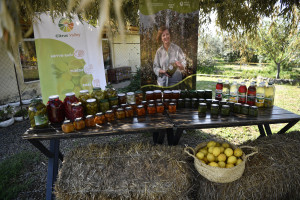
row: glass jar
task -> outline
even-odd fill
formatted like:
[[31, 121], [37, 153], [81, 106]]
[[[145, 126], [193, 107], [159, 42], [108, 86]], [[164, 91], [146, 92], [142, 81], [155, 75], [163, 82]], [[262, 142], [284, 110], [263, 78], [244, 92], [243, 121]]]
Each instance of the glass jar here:
[[145, 97], [146, 101], [153, 100], [154, 100], [154, 95], [153, 91], [146, 91], [146, 93]]
[[116, 89], [111, 86], [113, 85], [107, 85], [105, 91], [106, 89], [106, 97], [105, 98], [109, 99], [110, 98], [117, 97], [117, 93]]
[[207, 106], [206, 103], [199, 103], [198, 109], [198, 113], [199, 117], [205, 117], [206, 115], [207, 110]]
[[177, 105], [179, 109], [186, 107], [185, 106], [184, 100], [182, 99], [178, 99], [178, 101]]
[[165, 107], [165, 109], [169, 109], [168, 108], [170, 101], [169, 99], [164, 99], [163, 103]]
[[219, 101], [219, 105], [220, 109], [221, 109], [223, 105], [228, 105], [228, 102], [226, 101]]
[[132, 107], [126, 107], [125, 110], [125, 116], [128, 118], [134, 117], [132, 116], [134, 115]]
[[161, 99], [162, 99], [162, 91], [160, 90], [154, 90], [153, 95], [154, 93], [154, 100]]
[[222, 105], [221, 110], [221, 115], [224, 116], [229, 116], [230, 114], [230, 106], [228, 105]]
[[211, 110], [212, 100], [213, 99], [206, 99], [207, 109], [210, 110]]
[[76, 102], [78, 103], [73, 103], [72, 106], [71, 115], [70, 119], [72, 122], [77, 118], [84, 117], [84, 108], [82, 107], [82, 103], [80, 102]]
[[148, 114], [155, 114], [156, 112], [156, 108], [154, 104], [149, 104], [147, 108]]
[[125, 118], [125, 112], [123, 108], [118, 108], [116, 113], [116, 117], [119, 121], [120, 120]]
[[109, 103], [108, 99], [102, 99], [104, 100], [100, 100], [100, 109], [99, 110], [104, 113], [108, 110], [109, 110]]
[[234, 113], [241, 113], [241, 108], [242, 104], [240, 103], [235, 103], [234, 106]]
[[62, 131], [65, 133], [69, 133], [74, 131], [75, 129], [74, 124], [69, 120], [65, 120], [62, 125]]
[[162, 103], [162, 99], [156, 99], [155, 101], [155, 105], [159, 104], [157, 103]]
[[98, 111], [98, 106], [96, 100], [97, 99], [88, 99], [86, 102], [86, 114], [89, 115], [95, 115]]
[[193, 98], [197, 98], [197, 91], [195, 90], [191, 90], [189, 91], [190, 95], [191, 100]]
[[128, 103], [127, 102], [126, 96], [125, 93], [119, 93], [118, 96], [118, 101], [119, 105], [124, 104]]
[[171, 104], [171, 102], [176, 104], [176, 108], [177, 106], [177, 99], [171, 99], [170, 102]]
[[172, 99], [172, 92], [169, 90], [165, 90], [163, 93], [163, 99]]
[[216, 104], [219, 105], [219, 100], [213, 99], [212, 102], [212, 104]]
[[86, 127], [92, 127], [96, 126], [95, 122], [94, 117], [93, 115], [87, 115], [85, 121], [85, 122]]
[[60, 100], [58, 95], [51, 95], [53, 96], [49, 96], [49, 100], [47, 104], [47, 112], [49, 121], [54, 124], [61, 124], [65, 119], [64, 105], [61, 100]]
[[94, 121], [96, 124], [100, 124], [100, 125], [105, 123], [106, 121], [106, 119], [103, 113], [101, 112], [100, 112], [96, 114], [95, 117]]
[[169, 113], [175, 113], [176, 111], [176, 104], [174, 103], [170, 103], [168, 107]]
[[141, 104], [142, 105], [144, 106], [145, 110], [147, 110], [148, 102], [146, 101], [142, 101]]
[[140, 105], [141, 103], [142, 100], [143, 102], [143, 92], [139, 90], [137, 91], [135, 91], [135, 97], [136, 101], [135, 101], [137, 105]]
[[86, 111], [87, 110], [86, 107], [86, 101], [89, 99], [91, 99], [91, 95], [90, 95], [88, 90], [82, 90], [81, 89], [80, 94], [78, 98], [80, 102], [81, 102], [83, 107], [85, 111], [85, 114], [87, 114]]
[[188, 91], [186, 90], [182, 90], [180, 93], [180, 98], [183, 99], [188, 98]]
[[117, 97], [113, 97], [108, 99], [109, 101], [110, 108], [112, 108], [112, 106], [117, 105], [118, 105], [118, 98]]
[[78, 117], [80, 118], [76, 118], [74, 121], [74, 123], [73, 123], [76, 130], [81, 130], [85, 128], [85, 123], [83, 119], [84, 118]]
[[198, 103], [206, 103], [205, 99], [204, 98], [200, 98], [199, 100], [198, 98]]
[[134, 114], [138, 113], [137, 112], [137, 106], [135, 102], [131, 102], [129, 105], [132, 109]]
[[211, 117], [216, 118], [214, 117], [218, 117], [219, 111], [219, 105], [217, 104], [212, 104], [211, 107]]
[[137, 108], [137, 115], [140, 116], [145, 116], [146, 112], [145, 114], [145, 109], [143, 105], [138, 105]]
[[197, 109], [199, 104], [198, 101], [198, 99], [196, 98], [192, 98], [191, 101], [191, 108], [196, 108]]
[[249, 105], [248, 104], [244, 104], [243, 106], [242, 104], [241, 112], [242, 114], [247, 115], [249, 114]]
[[107, 110], [105, 113], [105, 117], [107, 121], [107, 122], [111, 122], [114, 121], [114, 114], [112, 110]]
[[178, 90], [172, 90], [172, 99], [174, 99], [178, 100], [180, 97], [180, 91]]
[[125, 110], [125, 108], [129, 106], [127, 103], [126, 104], [122, 104], [119, 106]]
[[156, 105], [156, 109], [157, 113], [163, 113], [164, 111], [164, 107], [163, 103], [159, 103]]
[[105, 99], [105, 94], [100, 87], [94, 87], [93, 90], [92, 94], [91, 92], [91, 97], [96, 99], [97, 101], [98, 107], [100, 103], [100, 100]]
[[[73, 103], [77, 103], [79, 100], [76, 98], [75, 93], [71, 92], [73, 93], [67, 93], [65, 94], [66, 96], [63, 103], [64, 105], [65, 115], [67, 119], [71, 119], [72, 118], [71, 114], [72, 116], [72, 105]], [[72, 122], [74, 120], [73, 118]]]
[[38, 98], [32, 100], [30, 105], [28, 109], [28, 111], [30, 122], [32, 128], [44, 128], [48, 126], [48, 122], [47, 109], [45, 105], [43, 104], [42, 99], [38, 99]]
[[250, 106], [249, 111], [249, 115], [252, 116], [257, 117], [258, 115], [258, 107], [256, 106]]
[[212, 99], [212, 90], [207, 89], [203, 90], [205, 91], [204, 94], [204, 98], [207, 99]]
[[197, 98], [200, 99], [205, 99], [205, 91], [203, 90], [197, 90]]
[[135, 96], [134, 92], [128, 92], [127, 95], [127, 103], [130, 104], [132, 102], [136, 102], [135, 97]]
[[118, 107], [117, 105], [113, 105], [111, 108], [111, 111], [112, 109], [116, 117], [116, 114]]
[[228, 102], [228, 104], [230, 107], [230, 112], [233, 113], [234, 111], [234, 104], [236, 103], [232, 102]]
[[185, 108], [191, 108], [191, 99], [189, 98], [185, 98]]

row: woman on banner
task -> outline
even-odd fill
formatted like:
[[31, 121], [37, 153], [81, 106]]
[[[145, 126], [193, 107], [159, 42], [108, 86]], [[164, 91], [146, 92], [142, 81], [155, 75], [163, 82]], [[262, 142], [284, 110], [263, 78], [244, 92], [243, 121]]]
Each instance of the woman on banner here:
[[177, 45], [171, 42], [171, 37], [169, 28], [162, 26], [158, 31], [156, 39], [158, 43], [162, 42], [162, 46], [157, 50], [154, 60], [153, 65], [153, 70], [157, 77], [157, 82], [159, 86], [170, 86], [176, 84], [182, 80], [182, 72], [185, 70], [186, 64], [185, 56], [181, 48]]

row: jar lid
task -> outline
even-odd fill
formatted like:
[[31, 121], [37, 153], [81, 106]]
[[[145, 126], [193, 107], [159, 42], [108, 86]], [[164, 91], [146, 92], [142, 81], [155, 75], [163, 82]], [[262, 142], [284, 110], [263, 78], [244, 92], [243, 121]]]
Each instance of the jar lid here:
[[87, 115], [86, 118], [87, 119], [93, 118], [95, 116], [91, 115]]
[[244, 104], [243, 107], [249, 107], [249, 105], [248, 104]]
[[62, 123], [64, 124], [68, 124], [72, 122], [70, 120], [66, 120]]
[[164, 99], [164, 102], [170, 102], [170, 99]]
[[97, 113], [96, 112], [96, 116], [102, 116], [104, 114], [101, 112]]
[[154, 93], [161, 93], [161, 90], [154, 90]]
[[180, 93], [180, 91], [178, 90], [172, 90], [172, 93]]
[[201, 98], [197, 100], [201, 101], [205, 101], [205, 99]]
[[83, 120], [82, 119], [82, 117], [79, 117], [74, 120], [76, 122]]
[[215, 107], [219, 107], [219, 105], [217, 104], [213, 104], [210, 106]]
[[185, 98], [185, 101], [190, 101], [192, 99], [189, 98]]
[[129, 104], [122, 104], [119, 106], [124, 107], [128, 105]]
[[51, 95], [50, 97], [49, 95], [49, 100], [59, 99], [59, 95]]
[[117, 111], [124, 111], [124, 109], [122, 108], [118, 108]]
[[112, 114], [114, 112], [112, 110], [108, 110], [107, 109], [106, 114]]
[[144, 108], [144, 106], [142, 105], [138, 105], [137, 108]]
[[136, 105], [136, 103], [134, 102], [130, 102], [129, 106], [130, 105]]
[[200, 106], [206, 106], [206, 103], [199, 103]]
[[235, 103], [234, 105], [241, 106], [243, 104], [239, 103]]
[[157, 103], [157, 106], [163, 106], [163, 103]]
[[125, 96], [125, 93], [120, 93], [117, 95], [121, 97]]
[[172, 102], [173, 103], [168, 104], [171, 105], [176, 105], [176, 104]]
[[149, 104], [148, 107], [155, 107], [155, 105], [153, 104]]
[[203, 90], [206, 92], [212, 92], [212, 90], [208, 89]]
[[135, 91], [135, 94], [139, 94], [143, 92], [140, 90], [137, 91]]
[[169, 90], [165, 90], [164, 93], [171, 93], [173, 92]]
[[89, 92], [88, 90], [80, 90], [80, 94], [90, 93]]
[[153, 91], [146, 91], [146, 94], [153, 94]]
[[212, 99], [206, 99], [206, 101], [212, 102], [214, 100]]
[[78, 107], [76, 106], [81, 106], [82, 103], [80, 102], [75, 102], [77, 103], [72, 103], [72, 106]]
[[[177, 100], [175, 99], [171, 99], [171, 102], [177, 102]], [[197, 100], [197, 99], [196, 98], [196, 100]]]
[[232, 102], [228, 102], [229, 105], [234, 105], [236, 103]]
[[125, 110], [132, 110], [132, 107], [126, 107]]
[[127, 92], [127, 95], [131, 96], [134, 95], [134, 92]]
[[183, 99], [178, 99], [178, 101], [183, 101]]
[[254, 109], [258, 109], [258, 107], [256, 106], [252, 106], [249, 108]]
[[92, 98], [93, 99], [89, 99], [85, 102], [90, 103], [96, 102], [96, 99]]
[[94, 87], [93, 90], [97, 90], [97, 91], [102, 89], [100, 88], [102, 87]]
[[156, 102], [162, 102], [162, 99], [156, 99]]
[[113, 104], [112, 109], [114, 109], [118, 108], [118, 105], [114, 105]]
[[147, 101], [141, 101], [141, 104], [147, 104]]
[[200, 93], [201, 92], [206, 92], [203, 90], [198, 90], [196, 91]]
[[199, 99], [196, 98], [192, 98], [192, 101], [197, 101]]
[[222, 108], [230, 108], [230, 106], [228, 105], [222, 105]]
[[108, 102], [108, 99], [104, 99], [100, 100], [100, 103], [103, 103]]
[[70, 97], [70, 96], [74, 96], [76, 94], [73, 92], [69, 92], [71, 93], [66, 93], [65, 96]]

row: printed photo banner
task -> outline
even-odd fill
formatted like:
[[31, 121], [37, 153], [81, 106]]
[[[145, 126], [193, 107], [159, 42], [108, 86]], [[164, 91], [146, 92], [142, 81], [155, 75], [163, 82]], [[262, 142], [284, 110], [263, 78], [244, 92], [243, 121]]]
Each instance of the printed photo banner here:
[[[150, 4], [148, 0], [140, 0], [140, 25], [141, 47], [141, 69], [142, 81], [141, 79], [142, 88], [154, 88], [160, 86], [164, 88], [181, 89], [196, 89], [196, 78], [192, 74], [196, 74], [197, 66], [198, 33], [199, 19], [199, 0], [152, 0]], [[167, 50], [164, 46], [166, 40], [170, 40], [170, 46]], [[169, 32], [169, 39], [163, 38]], [[161, 69], [168, 74], [161, 73]]]
[[78, 96], [80, 90], [87, 90], [92, 91], [93, 87], [100, 87], [105, 90], [106, 80], [103, 60], [102, 47], [102, 42], [98, 42], [99, 36], [99, 30], [95, 27], [83, 21], [79, 21], [78, 17], [74, 16], [70, 19], [63, 16], [52, 19], [49, 14], [40, 14], [33, 25], [34, 31], [37, 56], [41, 90], [44, 103], [48, 102], [48, 97], [52, 95], [59, 95], [61, 100], [63, 100], [67, 92], [74, 92]]

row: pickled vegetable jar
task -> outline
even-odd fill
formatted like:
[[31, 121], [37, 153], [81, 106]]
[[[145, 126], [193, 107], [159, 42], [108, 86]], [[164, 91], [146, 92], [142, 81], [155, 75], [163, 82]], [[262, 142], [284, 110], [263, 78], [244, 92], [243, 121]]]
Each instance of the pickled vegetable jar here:
[[205, 89], [204, 92], [205, 90], [204, 95], [205, 99], [212, 99], [212, 90]]
[[62, 125], [62, 131], [65, 133], [69, 133], [74, 131], [75, 129], [74, 124], [69, 120], [65, 120]]
[[81, 102], [76, 102], [78, 103], [73, 103], [72, 106], [71, 115], [70, 120], [73, 121], [77, 118], [84, 117], [84, 109]]
[[125, 118], [125, 112], [123, 108], [118, 108], [116, 114], [116, 118], [120, 120]]
[[107, 87], [106, 85], [106, 98], [110, 99], [109, 98], [117, 97], [117, 92], [113, 86], [112, 85], [108, 85]]
[[153, 94], [154, 92], [154, 100], [158, 99], [162, 99], [162, 94], [161, 90], [154, 90]]
[[100, 111], [104, 113], [108, 110], [109, 110], [109, 103], [108, 99], [102, 99], [104, 100], [100, 100]]
[[230, 106], [228, 105], [222, 105], [221, 110], [221, 115], [224, 116], [229, 116], [230, 114]]
[[138, 105], [137, 108], [137, 115], [140, 116], [145, 116], [146, 112], [145, 114], [145, 109], [143, 105]]
[[143, 101], [142, 100], [141, 105], [143, 105], [145, 109], [147, 109], [148, 103], [147, 101]]
[[199, 102], [198, 104], [198, 99], [196, 98], [192, 98], [191, 101], [191, 108], [198, 108]]
[[218, 117], [219, 111], [219, 105], [217, 104], [212, 104], [211, 107], [211, 117]]
[[182, 90], [180, 93], [180, 98], [183, 99], [188, 98], [188, 91], [186, 90]]
[[178, 99], [178, 104], [177, 104], [179, 109], [182, 108], [186, 107], [185, 106], [184, 101], [183, 99]]
[[228, 104], [230, 107], [230, 112], [232, 112], [233, 114], [234, 110], [234, 104], [236, 103], [232, 102], [228, 102]]
[[132, 109], [134, 114], [138, 113], [137, 112], [137, 106], [135, 102], [131, 102], [129, 105]]
[[235, 103], [234, 106], [234, 112], [237, 113], [241, 113], [241, 109], [242, 105], [241, 103]]
[[85, 128], [85, 123], [83, 119], [84, 118], [76, 118], [73, 124], [74, 124], [75, 129], [77, 130], [81, 130]]
[[108, 122], [114, 121], [114, 114], [112, 110], [107, 110], [105, 113], [105, 117]]
[[155, 114], [156, 112], [156, 108], [154, 104], [149, 104], [147, 108], [148, 114]]
[[66, 96], [63, 103], [64, 103], [64, 105], [65, 115], [67, 119], [71, 119], [72, 115], [71, 117], [72, 113], [72, 105], [73, 103], [77, 103], [79, 100], [76, 98], [75, 93], [71, 92], [73, 93], [67, 93], [65, 94]]
[[248, 104], [244, 104], [243, 106], [242, 104], [241, 113], [247, 115], [249, 114], [249, 105]]
[[94, 89], [93, 87], [93, 92], [91, 93], [91, 97], [96, 99], [99, 106], [100, 100], [105, 99], [105, 94], [103, 90], [102, 91], [100, 87], [95, 87]]
[[205, 117], [206, 115], [207, 110], [207, 106], [206, 103], [199, 103], [198, 109], [198, 113], [199, 117]]
[[78, 98], [80, 102], [81, 102], [83, 107], [84, 107], [85, 114], [87, 114], [86, 111], [86, 101], [91, 98], [91, 95], [90, 95], [88, 90], [82, 90], [81, 89], [80, 94]]
[[126, 96], [125, 93], [119, 93], [118, 96], [118, 101], [119, 105], [124, 104], [128, 103], [127, 102]]
[[258, 107], [256, 106], [250, 106], [249, 111], [249, 115], [254, 116], [254, 117], [258, 116]]
[[92, 115], [87, 115], [85, 121], [86, 128], [87, 127], [94, 127], [96, 125], [94, 120], [94, 116]]
[[116, 117], [116, 114], [118, 107], [117, 105], [113, 105], [111, 108], [111, 111], [112, 109]]
[[137, 91], [135, 91], [136, 104], [139, 105], [141, 104], [141, 101], [143, 101], [143, 92], [139, 90]]
[[205, 99], [205, 91], [203, 90], [197, 90], [197, 98], [200, 99]]
[[212, 103], [212, 99], [206, 99], [207, 109], [210, 110], [211, 108]]
[[177, 107], [177, 99], [171, 99], [170, 103], [175, 103]]
[[61, 100], [60, 100], [58, 95], [53, 95], [49, 97], [49, 100], [47, 104], [47, 112], [49, 121], [54, 124], [58, 123], [61, 124], [65, 119], [64, 105], [63, 104]]
[[48, 122], [47, 109], [45, 105], [43, 104], [42, 99], [33, 99], [28, 109], [28, 111], [30, 122], [32, 128], [44, 128], [48, 126]]
[[104, 124], [106, 121], [106, 119], [103, 113], [101, 112], [100, 112], [96, 114], [94, 121], [96, 124]]
[[86, 102], [86, 114], [89, 115], [95, 115], [98, 111], [98, 106], [96, 100], [97, 99], [88, 99]]
[[133, 117], [133, 111], [132, 107], [126, 107], [125, 110], [125, 115], [128, 119], [129, 118]]
[[176, 111], [176, 104], [174, 103], [170, 103], [168, 107], [169, 113], [175, 113]]
[[189, 98], [185, 98], [184, 102], [185, 100], [185, 108], [191, 108], [191, 99]]
[[146, 93], [145, 97], [146, 101], [153, 100], [154, 100], [154, 95], [153, 91], [146, 91]]
[[163, 103], [159, 103], [156, 105], [156, 109], [157, 113], [163, 113], [164, 111], [164, 107]]
[[111, 109], [113, 107], [111, 106], [118, 105], [118, 98], [116, 97], [111, 97], [113, 98], [109, 98], [109, 103]]
[[197, 91], [195, 90], [190, 90], [190, 98], [197, 98]]
[[129, 92], [126, 94], [127, 98], [127, 103], [130, 104], [132, 102], [137, 102], [135, 100], [135, 96], [134, 92]]

